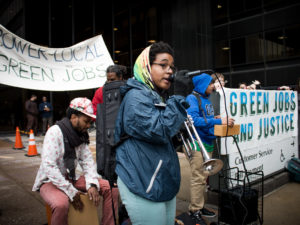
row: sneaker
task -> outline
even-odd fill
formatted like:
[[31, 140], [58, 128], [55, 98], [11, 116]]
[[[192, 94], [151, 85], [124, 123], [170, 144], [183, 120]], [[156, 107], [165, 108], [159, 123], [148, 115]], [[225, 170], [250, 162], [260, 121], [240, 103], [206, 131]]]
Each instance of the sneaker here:
[[206, 208], [202, 208], [201, 210], [200, 208], [201, 215], [207, 217], [214, 217], [217, 215], [215, 213], [211, 211]]
[[201, 214], [200, 210], [199, 210], [195, 212], [191, 212], [190, 210], [189, 214], [190, 216], [197, 224], [202, 225], [207, 225], [205, 221], [203, 219], [201, 215]]

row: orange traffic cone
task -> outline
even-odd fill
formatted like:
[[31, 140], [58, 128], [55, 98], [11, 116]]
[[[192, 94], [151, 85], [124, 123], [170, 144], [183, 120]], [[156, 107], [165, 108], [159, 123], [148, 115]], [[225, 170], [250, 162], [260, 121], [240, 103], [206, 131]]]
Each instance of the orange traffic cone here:
[[31, 128], [30, 132], [29, 143], [28, 149], [28, 153], [24, 155], [30, 157], [36, 156], [38, 155], [36, 146], [35, 141], [33, 130]]
[[19, 150], [24, 149], [24, 147], [22, 143], [20, 132], [19, 128], [17, 125], [16, 130], [15, 144], [13, 148], [14, 149]]

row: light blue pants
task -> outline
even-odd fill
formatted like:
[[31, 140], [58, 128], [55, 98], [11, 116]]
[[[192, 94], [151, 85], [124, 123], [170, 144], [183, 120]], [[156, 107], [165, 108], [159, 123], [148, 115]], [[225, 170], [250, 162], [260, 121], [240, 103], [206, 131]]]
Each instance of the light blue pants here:
[[122, 202], [125, 206], [131, 221], [133, 225], [174, 225], [175, 220], [176, 206], [176, 195], [172, 200], [164, 202], [156, 202], [148, 200], [137, 195], [129, 191], [129, 190], [119, 177], [117, 182]]

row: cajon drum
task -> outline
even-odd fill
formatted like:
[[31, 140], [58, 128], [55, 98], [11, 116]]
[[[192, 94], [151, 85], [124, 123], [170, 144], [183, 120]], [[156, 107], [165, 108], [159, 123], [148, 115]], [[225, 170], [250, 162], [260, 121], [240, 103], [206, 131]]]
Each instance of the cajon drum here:
[[51, 225], [51, 221], [52, 211], [50, 207], [47, 203], [45, 203], [46, 211], [48, 225]]
[[84, 194], [80, 195], [82, 201], [84, 205], [83, 211], [81, 212], [77, 210], [75, 210], [72, 204], [70, 204], [68, 216], [68, 224], [71, 225], [81, 225], [85, 224], [92, 225], [99, 225], [98, 218], [98, 213], [97, 208], [89, 198], [87, 194]]
[[227, 135], [227, 136], [238, 135], [240, 132], [240, 126], [239, 124], [235, 124], [233, 127], [229, 127], [228, 125], [228, 133], [227, 130], [227, 125], [215, 125], [214, 128], [214, 135], [217, 136], [223, 136], [223, 137]]
[[[97, 208], [89, 198], [87, 194], [84, 194], [80, 195], [82, 201], [84, 205], [83, 211], [81, 212], [77, 210], [76, 211], [71, 203], [69, 207], [68, 220], [68, 224], [71, 225], [81, 225], [85, 224], [92, 225], [99, 225], [98, 218], [98, 213]], [[51, 218], [52, 214], [50, 206], [46, 203], [46, 211], [47, 215], [48, 225], [51, 225]]]

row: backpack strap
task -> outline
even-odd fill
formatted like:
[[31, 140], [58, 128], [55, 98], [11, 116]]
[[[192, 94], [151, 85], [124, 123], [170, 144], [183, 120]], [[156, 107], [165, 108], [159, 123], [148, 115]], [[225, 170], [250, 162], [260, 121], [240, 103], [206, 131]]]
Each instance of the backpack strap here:
[[206, 123], [207, 123], [207, 121], [206, 116], [201, 104], [202, 104], [202, 102], [200, 96], [202, 96], [198, 93], [194, 91], [191, 93], [197, 98], [198, 102], [199, 111], [202, 112], [203, 117]]

